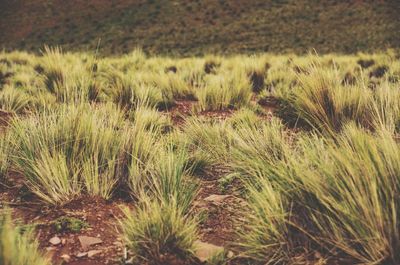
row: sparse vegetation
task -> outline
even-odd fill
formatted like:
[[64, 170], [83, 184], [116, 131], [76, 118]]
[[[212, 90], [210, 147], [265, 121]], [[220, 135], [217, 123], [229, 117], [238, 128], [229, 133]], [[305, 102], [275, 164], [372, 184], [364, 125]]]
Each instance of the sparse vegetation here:
[[126, 217], [122, 223], [123, 231], [129, 250], [132, 251], [135, 261], [143, 262], [146, 261], [150, 264], [160, 264], [167, 261], [162, 259], [168, 254], [172, 254], [176, 255], [180, 258], [186, 259], [190, 259], [194, 252], [194, 242], [197, 236], [196, 226], [196, 222], [184, 213], [181, 207], [173, 201], [165, 202], [149, 201], [149, 199], [145, 199], [134, 214], [127, 209], [125, 212]]
[[73, 217], [64, 216], [56, 219], [53, 223], [54, 227], [57, 232], [79, 232], [83, 229], [88, 227], [87, 223], [77, 218]]

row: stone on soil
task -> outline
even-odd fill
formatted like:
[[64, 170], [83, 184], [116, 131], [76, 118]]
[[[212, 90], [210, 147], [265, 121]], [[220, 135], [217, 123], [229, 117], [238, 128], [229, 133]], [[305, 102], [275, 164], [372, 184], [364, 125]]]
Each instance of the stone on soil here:
[[205, 198], [204, 197], [204, 201], [207, 201], [215, 203], [220, 203], [228, 197], [230, 197], [230, 195], [223, 195], [213, 194], [209, 196]]
[[61, 255], [61, 257], [65, 262], [69, 262], [71, 259], [71, 258], [68, 254], [65, 254]]
[[90, 258], [102, 252], [102, 250], [92, 250], [88, 251], [88, 257]]
[[208, 260], [214, 256], [224, 251], [224, 248], [220, 246], [218, 246], [208, 243], [197, 240], [194, 244], [195, 246], [196, 251], [195, 252], [196, 257], [202, 262], [204, 262]]
[[61, 243], [61, 239], [59, 237], [56, 236], [52, 237], [49, 241], [49, 243], [53, 245], [57, 245]]
[[103, 242], [100, 238], [95, 237], [83, 236], [79, 236], [78, 238], [83, 249], [89, 249], [87, 248], [93, 245], [99, 244]]
[[86, 252], [80, 252], [76, 254], [76, 257], [81, 258], [86, 256], [89, 254]]

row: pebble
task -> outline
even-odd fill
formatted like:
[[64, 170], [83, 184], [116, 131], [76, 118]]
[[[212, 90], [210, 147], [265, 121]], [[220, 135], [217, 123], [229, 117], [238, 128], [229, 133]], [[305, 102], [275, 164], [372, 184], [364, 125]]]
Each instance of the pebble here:
[[61, 243], [61, 239], [59, 237], [55, 236], [53, 237], [49, 240], [49, 244], [50, 243], [53, 245], [57, 245]]
[[80, 258], [84, 257], [88, 255], [88, 252], [80, 252], [76, 254], [76, 257]]
[[65, 262], [69, 262], [71, 259], [71, 258], [68, 254], [65, 254], [61, 255], [61, 257]]
[[87, 253], [89, 258], [90, 258], [102, 252], [102, 250], [89, 250], [91, 251], [87, 251], [89, 252]]

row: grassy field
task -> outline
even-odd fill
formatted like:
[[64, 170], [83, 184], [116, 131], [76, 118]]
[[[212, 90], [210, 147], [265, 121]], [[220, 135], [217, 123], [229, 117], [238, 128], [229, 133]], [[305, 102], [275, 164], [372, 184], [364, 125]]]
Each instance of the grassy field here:
[[21, 52], [0, 52], [0, 194], [2, 211], [0, 221], [0, 264], [9, 264], [191, 264], [325, 264], [399, 264], [400, 217], [400, 61], [397, 52], [345, 55], [330, 54], [321, 56], [312, 54], [302, 56], [269, 54], [178, 58], [147, 56], [139, 49], [119, 57], [100, 57], [87, 53], [63, 53], [59, 48], [46, 48], [41, 56]]
[[0, 1], [0, 48], [25, 50], [35, 52], [43, 48], [43, 44], [58, 45], [69, 51], [93, 51], [100, 46], [100, 52], [105, 55], [126, 53], [138, 46], [148, 53], [153, 54], [184, 55], [199, 55], [210, 53], [228, 54], [263, 52], [285, 53], [292, 52], [304, 54], [313, 49], [321, 53], [337, 52], [346, 53], [384, 51], [388, 48], [398, 48], [400, 44], [400, 24], [398, 17], [400, 6], [397, 0], [354, 0], [348, 1], [318, 0], [239, 0], [235, 1], [221, 0], [190, 1], [180, 0], [173, 1], [151, 0], [72, 0], [68, 1], [26, 0]]

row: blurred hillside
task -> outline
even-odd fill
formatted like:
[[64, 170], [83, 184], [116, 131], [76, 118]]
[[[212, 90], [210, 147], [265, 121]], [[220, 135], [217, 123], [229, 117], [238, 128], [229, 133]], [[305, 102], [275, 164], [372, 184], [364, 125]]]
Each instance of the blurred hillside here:
[[131, 51], [135, 46], [140, 46], [149, 53], [188, 55], [207, 53], [249, 53], [263, 51], [279, 53], [290, 52], [303, 53], [315, 48], [320, 53], [334, 52], [349, 53], [360, 51], [375, 51], [400, 47], [400, 0], [351, 0], [347, 1], [327, 0], [200, 0], [193, 1], [183, 0], [168, 1], [163, 0], [0, 0], [0, 47], [7, 50], [20, 49], [38, 52], [44, 45], [60, 45], [66, 50], [95, 50], [100, 42], [100, 52], [104, 54], [116, 54]]

